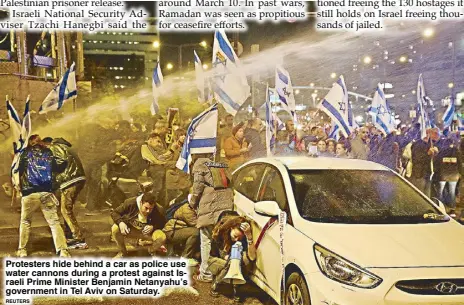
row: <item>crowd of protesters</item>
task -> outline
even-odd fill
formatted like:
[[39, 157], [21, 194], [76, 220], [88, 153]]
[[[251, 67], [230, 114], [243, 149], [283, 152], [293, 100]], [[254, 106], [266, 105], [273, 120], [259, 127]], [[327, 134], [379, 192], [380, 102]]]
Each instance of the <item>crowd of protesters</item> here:
[[[268, 155], [265, 123], [256, 116], [245, 122], [234, 122], [234, 116], [227, 115], [221, 119], [221, 127], [218, 131], [217, 155], [194, 155], [189, 175], [175, 167], [185, 140], [188, 123], [168, 126], [166, 121], [159, 119], [150, 131], [123, 120], [116, 124], [108, 119], [102, 119], [80, 133], [91, 132], [92, 137], [81, 136], [75, 146], [63, 139], [41, 138], [37, 135], [31, 136], [27, 149], [21, 154], [19, 171], [21, 178], [22, 203], [18, 257], [28, 256], [27, 248], [32, 212], [40, 207], [52, 231], [56, 251], [60, 256], [70, 257], [68, 249], [87, 243], [72, 210], [79, 197], [88, 210], [100, 213], [108, 210], [114, 223], [111, 229], [111, 235], [119, 250], [115, 258], [128, 257], [126, 239], [135, 238], [140, 246], [148, 245], [150, 254], [159, 255], [166, 252], [184, 257], [190, 266], [199, 266], [196, 281], [213, 282], [211, 293], [217, 295], [216, 289], [228, 267], [228, 255], [233, 244], [239, 240], [243, 245], [243, 270], [247, 270], [256, 258], [256, 250], [252, 238], [252, 221], [233, 212], [233, 193], [230, 183], [231, 173], [246, 161]], [[461, 143], [459, 134], [452, 132], [440, 133], [439, 129], [428, 129], [426, 137], [422, 139], [419, 125], [401, 129], [385, 136], [373, 126], [368, 125], [358, 128], [348, 137], [337, 135], [338, 140], [328, 137], [328, 125], [297, 125], [290, 119], [274, 136], [272, 154], [278, 156], [306, 156], [362, 159], [380, 163], [404, 176], [429, 197], [437, 197], [447, 205], [451, 217], [456, 217], [456, 201], [461, 174]], [[65, 231], [60, 225], [58, 210], [60, 203], [65, 225]]]

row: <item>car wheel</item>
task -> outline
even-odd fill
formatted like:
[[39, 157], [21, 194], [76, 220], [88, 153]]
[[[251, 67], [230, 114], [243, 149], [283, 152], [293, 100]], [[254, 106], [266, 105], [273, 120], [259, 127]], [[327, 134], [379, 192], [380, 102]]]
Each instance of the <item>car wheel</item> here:
[[308, 288], [304, 279], [299, 273], [295, 272], [288, 277], [286, 282], [285, 289], [285, 300], [284, 305], [311, 305], [311, 303]]

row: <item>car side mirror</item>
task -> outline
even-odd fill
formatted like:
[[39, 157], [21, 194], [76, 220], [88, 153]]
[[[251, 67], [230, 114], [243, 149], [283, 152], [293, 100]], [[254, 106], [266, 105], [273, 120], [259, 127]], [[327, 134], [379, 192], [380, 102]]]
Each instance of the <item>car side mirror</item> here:
[[447, 215], [446, 207], [445, 206], [438, 198], [434, 197], [432, 199], [433, 202], [440, 211], [446, 215]]
[[257, 214], [270, 217], [274, 217], [279, 215], [280, 211], [280, 209], [276, 201], [261, 201], [256, 203], [254, 209]]

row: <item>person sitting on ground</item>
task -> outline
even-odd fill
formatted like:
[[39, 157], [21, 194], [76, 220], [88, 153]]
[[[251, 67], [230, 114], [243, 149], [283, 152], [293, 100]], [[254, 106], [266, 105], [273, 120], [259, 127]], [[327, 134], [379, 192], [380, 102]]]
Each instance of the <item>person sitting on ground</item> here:
[[187, 258], [189, 267], [193, 267], [198, 265], [198, 262], [194, 259], [195, 254], [199, 253], [199, 246], [200, 242], [199, 229], [196, 228], [197, 222], [197, 218], [196, 211], [189, 206], [187, 193], [185, 193], [172, 201], [166, 212], [167, 223], [162, 230], [166, 234], [167, 242], [173, 247], [180, 245], [184, 245], [184, 247], [181, 255], [183, 258]]
[[119, 252], [114, 258], [126, 257], [128, 253], [126, 248], [125, 241], [125, 237], [148, 240], [154, 242], [150, 248], [149, 251], [152, 255], [163, 246], [166, 240], [166, 236], [162, 229], [166, 223], [164, 213], [157, 203], [158, 199], [153, 193], [145, 193], [140, 196], [128, 199], [111, 213], [114, 224], [112, 227], [112, 235], [118, 246]]
[[[251, 272], [253, 265], [253, 263], [256, 259], [256, 248], [253, 242], [252, 231], [250, 223], [251, 221], [243, 217], [229, 214], [221, 218], [215, 226], [212, 235], [215, 247], [212, 248], [216, 253], [208, 259], [209, 271], [213, 274], [214, 278], [211, 289], [210, 294], [215, 297], [218, 296], [217, 287], [224, 279], [230, 267], [230, 261], [229, 259], [232, 247], [237, 242], [241, 242], [242, 246], [241, 272], [245, 279]], [[239, 295], [236, 296], [236, 301], [239, 301]]]

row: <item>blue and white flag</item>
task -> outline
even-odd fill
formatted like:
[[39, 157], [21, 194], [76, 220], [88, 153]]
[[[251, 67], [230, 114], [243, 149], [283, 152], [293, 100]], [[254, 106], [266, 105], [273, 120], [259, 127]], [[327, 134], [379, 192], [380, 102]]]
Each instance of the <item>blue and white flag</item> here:
[[426, 97], [422, 74], [420, 74], [419, 77], [417, 87], [418, 119], [419, 124], [420, 122], [421, 139], [425, 138], [427, 136], [426, 131], [426, 129], [430, 127], [430, 124], [427, 115], [426, 111], [424, 108], [427, 102]]
[[453, 99], [451, 99], [450, 103], [443, 115], [443, 129], [445, 129], [449, 127], [451, 127], [455, 114], [455, 104]]
[[39, 114], [47, 113], [51, 111], [55, 111], [61, 109], [65, 101], [76, 99], [77, 95], [77, 89], [75, 71], [75, 63], [73, 63], [69, 69], [65, 72], [63, 76], [59, 82], [47, 96], [44, 100], [39, 110]]
[[23, 144], [20, 144], [21, 139], [20, 139], [22, 127], [22, 123], [20, 118], [16, 110], [9, 100], [8, 96], [6, 96], [6, 107], [9, 119], [10, 131], [11, 129], [13, 142], [14, 149], [14, 153], [16, 153], [22, 145]]
[[153, 99], [152, 103], [150, 107], [151, 114], [154, 115], [158, 113], [159, 111], [159, 107], [158, 100], [160, 93], [160, 88], [162, 85], [163, 81], [163, 77], [160, 65], [160, 62], [158, 61], [156, 66], [153, 72], [152, 79], [152, 85]]
[[205, 103], [207, 100], [207, 93], [205, 93], [205, 78], [202, 63], [195, 50], [194, 51], [194, 59], [195, 67], [196, 81], [198, 96], [198, 101], [201, 103]]
[[272, 112], [271, 97], [276, 94], [274, 89], [267, 87], [266, 96], [266, 104], [265, 102], [266, 110], [266, 142], [267, 156], [272, 156], [272, 152], [275, 146], [275, 141], [276, 141], [275, 137], [276, 133], [277, 123], [274, 118], [274, 116]]
[[337, 125], [332, 125], [332, 127], [329, 133], [329, 134], [328, 138], [335, 139], [337, 141], [341, 140], [340, 139], [339, 126]]
[[13, 160], [10, 171], [13, 186], [17, 189], [19, 189], [19, 185], [20, 179], [18, 170], [19, 164], [19, 158], [21, 153], [27, 146], [29, 138], [31, 134], [30, 102], [30, 98], [28, 95], [26, 102], [24, 115], [22, 122], [17, 112], [13, 106], [8, 99], [7, 95], [7, 110], [10, 122], [10, 129], [12, 130], [13, 144], [13, 151], [14, 153]]
[[188, 128], [186, 138], [183, 145], [181, 153], [178, 160], [177, 159], [176, 167], [184, 172], [189, 173], [189, 166], [192, 160], [191, 156], [194, 154], [216, 153], [217, 128], [218, 118], [218, 108], [216, 103], [204, 111], [199, 115], [193, 119]]
[[278, 95], [282, 105], [285, 110], [291, 114], [293, 119], [295, 119], [296, 104], [291, 81], [289, 73], [281, 66], [276, 66], [275, 89]]
[[370, 111], [375, 127], [381, 131], [385, 135], [392, 133], [395, 129], [396, 125], [393, 117], [390, 110], [386, 99], [385, 94], [380, 84], [378, 84], [376, 91], [373, 98], [372, 105]]
[[340, 77], [322, 101], [319, 103], [318, 108], [326, 113], [332, 120], [332, 126], [338, 125], [340, 130], [347, 139], [352, 131], [348, 121], [348, 111], [349, 107], [348, 98], [348, 92], [344, 80], [343, 76]]
[[244, 71], [237, 56], [234, 51], [223, 30], [219, 30], [215, 32], [213, 48], [213, 56], [212, 60], [213, 68], [213, 76], [212, 87], [215, 99], [221, 103], [227, 112], [235, 116], [242, 105], [250, 95], [250, 88]]

